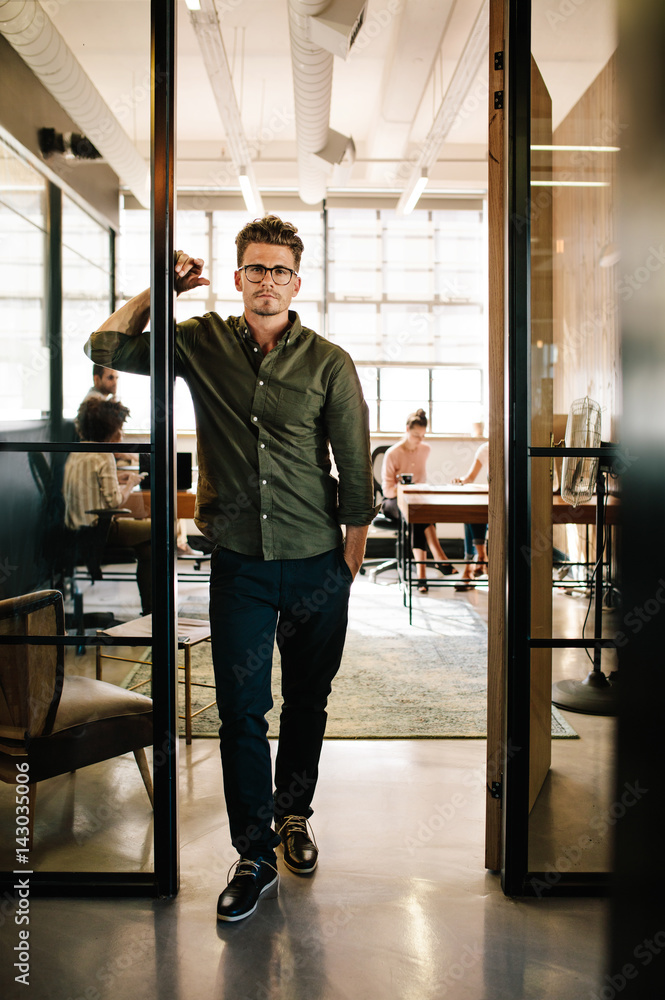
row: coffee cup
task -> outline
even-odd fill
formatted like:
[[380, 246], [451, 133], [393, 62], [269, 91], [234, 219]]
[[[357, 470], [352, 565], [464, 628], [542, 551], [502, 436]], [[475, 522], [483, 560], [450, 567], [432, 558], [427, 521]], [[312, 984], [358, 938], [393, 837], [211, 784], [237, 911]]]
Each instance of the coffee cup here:
[[413, 480], [413, 474], [399, 474], [399, 480], [402, 485], [412, 484]]

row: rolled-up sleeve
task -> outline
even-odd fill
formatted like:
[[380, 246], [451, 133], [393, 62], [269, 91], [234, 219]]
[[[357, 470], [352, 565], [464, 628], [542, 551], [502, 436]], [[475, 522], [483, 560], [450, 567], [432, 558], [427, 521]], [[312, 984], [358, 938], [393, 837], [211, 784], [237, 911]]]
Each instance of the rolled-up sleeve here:
[[122, 501], [122, 494], [119, 485], [117, 474], [116, 463], [113, 455], [103, 456], [98, 471], [99, 488], [106, 507], [113, 508], [119, 507]]
[[132, 336], [112, 331], [97, 331], [92, 334], [84, 347], [84, 351], [93, 363], [125, 372], [146, 375], [150, 374], [150, 336], [147, 331], [137, 336]]
[[339, 524], [361, 526], [370, 524], [379, 509], [374, 503], [374, 492], [369, 429], [369, 413], [355, 367], [350, 357], [346, 354], [330, 380], [324, 411], [325, 424], [339, 477], [337, 517]]

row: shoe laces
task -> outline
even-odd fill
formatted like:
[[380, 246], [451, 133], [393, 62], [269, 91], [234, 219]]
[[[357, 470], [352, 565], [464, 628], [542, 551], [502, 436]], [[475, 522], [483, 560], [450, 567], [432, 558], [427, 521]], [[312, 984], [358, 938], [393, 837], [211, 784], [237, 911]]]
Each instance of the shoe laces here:
[[255, 861], [251, 859], [241, 858], [236, 862], [232, 863], [227, 873], [227, 886], [232, 879], [230, 878], [231, 872], [235, 867], [235, 871], [233, 878], [240, 876], [250, 876], [255, 877], [260, 870], [261, 864], [264, 864], [278, 874], [277, 868], [263, 859], [259, 861]]
[[309, 838], [318, 851], [318, 847], [311, 826], [305, 816], [289, 815], [283, 818], [280, 827], [280, 834], [283, 829], [287, 833], [300, 833]]

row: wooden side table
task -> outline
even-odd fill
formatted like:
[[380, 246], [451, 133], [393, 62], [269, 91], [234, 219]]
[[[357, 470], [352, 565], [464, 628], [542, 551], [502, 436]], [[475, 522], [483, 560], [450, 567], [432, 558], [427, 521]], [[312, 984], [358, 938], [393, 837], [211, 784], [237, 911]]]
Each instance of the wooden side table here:
[[[217, 704], [215, 699], [192, 714], [191, 685], [215, 689], [215, 685], [203, 682], [191, 682], [191, 648], [204, 641], [210, 641], [210, 625], [208, 621], [177, 617], [178, 648], [184, 650], [184, 665], [177, 668], [184, 671], [184, 681], [178, 681], [185, 686], [185, 714], [178, 717], [185, 720], [185, 736], [187, 746], [192, 742], [192, 718]], [[149, 646], [152, 638], [152, 615], [147, 615], [98, 632], [99, 635], [108, 635], [116, 638], [131, 637], [145, 637]], [[141, 660], [123, 656], [116, 656], [102, 651], [102, 646], [96, 646], [96, 678], [102, 680], [102, 659], [109, 659], [151, 665], [152, 660]], [[147, 679], [133, 686], [130, 691], [147, 683]]]

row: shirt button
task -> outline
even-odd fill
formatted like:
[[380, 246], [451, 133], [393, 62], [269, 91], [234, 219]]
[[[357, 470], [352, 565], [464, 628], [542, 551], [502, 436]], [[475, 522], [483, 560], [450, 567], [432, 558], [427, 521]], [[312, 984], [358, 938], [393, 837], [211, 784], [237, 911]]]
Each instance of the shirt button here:
[[267, 482], [264, 478], [264, 480], [262, 480], [262, 484], [265, 485], [267, 484]]
[[263, 381], [259, 381], [259, 385], [262, 386], [264, 385], [264, 382]]
[[262, 442], [260, 446], [263, 450], [265, 448], [265, 444], [263, 443]]
[[267, 519], [267, 515], [265, 513], [263, 516], [263, 519]]
[[254, 416], [253, 419], [256, 423], [258, 421], [258, 417], [256, 416]]

